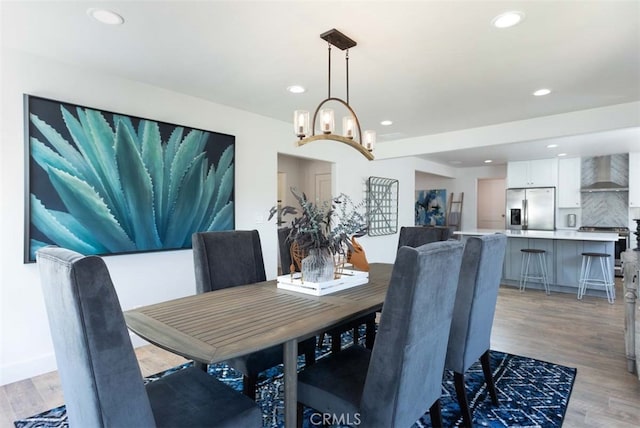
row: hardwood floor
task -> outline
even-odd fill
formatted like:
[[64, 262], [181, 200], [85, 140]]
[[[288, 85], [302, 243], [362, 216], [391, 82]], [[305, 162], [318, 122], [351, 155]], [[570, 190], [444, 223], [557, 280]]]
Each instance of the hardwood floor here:
[[[616, 303], [610, 306], [605, 299], [586, 296], [583, 301], [577, 301], [575, 295], [555, 293], [548, 297], [542, 291], [528, 290], [523, 293], [514, 288], [501, 287], [492, 336], [492, 349], [531, 357], [577, 368], [578, 373], [564, 423], [564, 427], [640, 427], [640, 380], [626, 370], [623, 330], [624, 319], [623, 294], [618, 282]], [[63, 404], [62, 392], [56, 371], [26, 380], [0, 387], [0, 428], [14, 427], [12, 421]], [[184, 359], [152, 346], [145, 346], [136, 351], [143, 375], [149, 375], [181, 363]]]

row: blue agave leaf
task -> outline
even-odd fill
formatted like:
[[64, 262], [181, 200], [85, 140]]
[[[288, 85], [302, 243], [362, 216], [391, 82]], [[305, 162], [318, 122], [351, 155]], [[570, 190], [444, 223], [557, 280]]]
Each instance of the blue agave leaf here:
[[218, 162], [216, 174], [216, 182], [221, 183], [223, 176], [229, 167], [232, 163], [234, 159], [234, 149], [233, 144], [225, 149], [220, 158]]
[[209, 171], [204, 181], [202, 188], [203, 193], [199, 203], [200, 214], [194, 224], [194, 232], [206, 230], [206, 228], [211, 221], [210, 219], [215, 203], [213, 196], [216, 190], [215, 173], [215, 169], [214, 165], [210, 165]]
[[34, 226], [51, 240], [56, 245], [74, 250], [83, 254], [96, 254], [99, 247], [94, 246], [91, 241], [84, 241], [74, 234], [74, 232], [58, 221], [55, 215], [45, 207], [39, 199], [32, 193], [30, 197], [31, 217], [31, 221]]
[[61, 106], [62, 117], [71, 135], [73, 140], [78, 148], [80, 155], [79, 159], [75, 157], [68, 157], [66, 153], [57, 149], [61, 155], [70, 160], [79, 170], [83, 171], [82, 178], [95, 188], [96, 188], [100, 195], [106, 200], [108, 205], [113, 206], [114, 204], [110, 195], [105, 188], [105, 184], [102, 180], [91, 159], [96, 157], [94, 145], [89, 140], [81, 123], [65, 108]]
[[111, 252], [121, 252], [132, 251], [136, 249], [135, 245], [127, 235], [104, 202], [91, 186], [85, 182], [62, 171], [50, 167], [48, 171], [51, 182], [71, 215], [77, 219], [84, 227], [92, 232], [96, 240]]
[[222, 208], [217, 214], [212, 222], [206, 230], [210, 231], [221, 230], [229, 230], [233, 228], [234, 218], [234, 202], [230, 202]]
[[170, 170], [169, 191], [167, 203], [170, 211], [173, 211], [178, 194], [178, 189], [182, 182], [183, 178], [190, 168], [193, 161], [198, 155], [202, 153], [204, 146], [201, 141], [201, 137], [202, 131], [192, 130], [184, 138], [177, 151], [173, 161], [170, 166]]
[[134, 136], [134, 140], [140, 151], [141, 145], [140, 139], [136, 133], [136, 132], [130, 117], [116, 114], [113, 114], [113, 121], [114, 129], [118, 130], [117, 129], [120, 123], [127, 127], [132, 136]]
[[[156, 212], [158, 227], [161, 237], [165, 234], [170, 212], [172, 206], [169, 202], [169, 191], [171, 176], [171, 167], [180, 143], [183, 137], [184, 128], [180, 127], [176, 127], [172, 132], [170, 137], [164, 148], [164, 168], [163, 191], [161, 195], [162, 200], [161, 204], [163, 208], [163, 212]], [[158, 196], [156, 193], [156, 199]]]
[[156, 230], [160, 230], [162, 223], [161, 217], [164, 212], [164, 200], [162, 196], [164, 192], [164, 167], [163, 152], [160, 131], [157, 122], [143, 120], [140, 122], [142, 127], [141, 144], [142, 160], [150, 176], [153, 187], [155, 218]]
[[186, 238], [191, 236], [192, 232], [192, 228], [196, 215], [194, 206], [202, 195], [202, 191], [201, 187], [203, 180], [205, 164], [205, 153], [202, 153], [194, 159], [183, 180], [179, 187], [178, 196], [170, 217], [164, 242], [167, 248], [178, 248], [182, 246]]
[[[219, 188], [222, 178], [228, 167], [232, 164], [234, 155], [233, 146], [228, 146], [224, 151], [219, 158], [215, 173], [216, 175], [215, 179], [216, 181], [216, 188], [213, 195], [213, 201], [215, 204], [218, 194]], [[213, 212], [213, 206], [212, 209]]]
[[116, 133], [116, 142], [115, 147], [117, 163], [117, 168], [123, 184], [123, 193], [128, 205], [133, 228], [134, 240], [138, 250], [154, 249], [163, 248], [156, 228], [154, 210], [153, 189], [151, 180], [135, 143], [134, 138], [124, 124], [120, 123]]
[[116, 167], [114, 143], [114, 137], [108, 124], [99, 112], [89, 109], [76, 108], [76, 111], [86, 138], [78, 141], [83, 145], [79, 146], [85, 157], [95, 171], [106, 193], [105, 200], [108, 206], [121, 226], [129, 236], [133, 236], [133, 227], [129, 218], [127, 205], [123, 195]]
[[213, 212], [216, 213], [228, 202], [231, 194], [233, 190], [234, 180], [234, 166], [230, 165], [226, 170], [219, 184], [218, 192]]
[[183, 137], [184, 129], [183, 127], [176, 127], [171, 134], [166, 146], [165, 153], [165, 165], [171, 165], [179, 147], [181, 141]]
[[[103, 254], [108, 252], [107, 249], [94, 239], [94, 234], [88, 230], [73, 217], [68, 213], [51, 209], [48, 209], [48, 212], [55, 217], [57, 221], [70, 231], [73, 231], [73, 234], [86, 243], [89, 243], [96, 250], [92, 254]], [[91, 253], [83, 253], [87, 255]]]
[[87, 163], [79, 152], [68, 142], [52, 127], [35, 115], [31, 113], [30, 117], [31, 121], [34, 125], [43, 135], [47, 140], [64, 159], [69, 163], [73, 165], [77, 175], [84, 177], [90, 175]]
[[30, 140], [31, 146], [31, 157], [46, 171], [49, 166], [62, 170], [72, 175], [82, 178], [81, 174], [77, 170], [71, 163], [59, 155], [37, 139], [32, 137]]

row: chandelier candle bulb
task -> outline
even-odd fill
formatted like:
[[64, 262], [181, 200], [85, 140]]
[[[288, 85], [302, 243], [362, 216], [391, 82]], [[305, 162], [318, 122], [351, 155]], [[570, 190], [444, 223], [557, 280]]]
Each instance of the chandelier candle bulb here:
[[334, 113], [332, 109], [324, 109], [320, 111], [321, 123], [321, 129], [324, 134], [331, 134], [334, 129]]
[[365, 130], [364, 133], [364, 144], [365, 148], [369, 151], [373, 151], [376, 140], [376, 135], [375, 131], [371, 130]]
[[294, 127], [295, 133], [298, 137], [302, 139], [308, 134], [309, 124], [309, 112], [302, 110], [296, 110], [294, 113]]
[[354, 123], [353, 118], [346, 116], [348, 117], [343, 117], [343, 135], [348, 138], [353, 139], [354, 137]]

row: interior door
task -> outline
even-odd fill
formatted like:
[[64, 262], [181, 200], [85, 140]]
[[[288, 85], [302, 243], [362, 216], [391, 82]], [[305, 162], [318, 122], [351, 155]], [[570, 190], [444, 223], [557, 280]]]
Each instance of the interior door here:
[[315, 179], [315, 188], [316, 204], [321, 205], [325, 202], [330, 203], [332, 198], [331, 181], [331, 173], [325, 173], [323, 174], [316, 174]]
[[504, 178], [492, 178], [490, 179], [478, 179], [478, 186], [477, 221], [477, 227], [483, 229], [504, 229], [505, 225], [505, 195], [506, 183]]

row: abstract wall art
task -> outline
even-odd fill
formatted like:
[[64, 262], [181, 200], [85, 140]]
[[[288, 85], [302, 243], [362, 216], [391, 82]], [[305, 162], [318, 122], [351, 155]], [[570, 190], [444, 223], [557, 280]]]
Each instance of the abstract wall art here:
[[415, 214], [415, 225], [417, 226], [421, 225], [444, 226], [446, 223], [446, 189], [434, 189], [430, 190], [424, 190], [416, 191]]
[[56, 245], [87, 254], [104, 255], [190, 248], [192, 232], [233, 229], [235, 225], [234, 208], [234, 176], [235, 140], [234, 136], [116, 113], [33, 96], [24, 95], [26, 155], [25, 194], [25, 262], [34, 261], [37, 249], [47, 245]]

